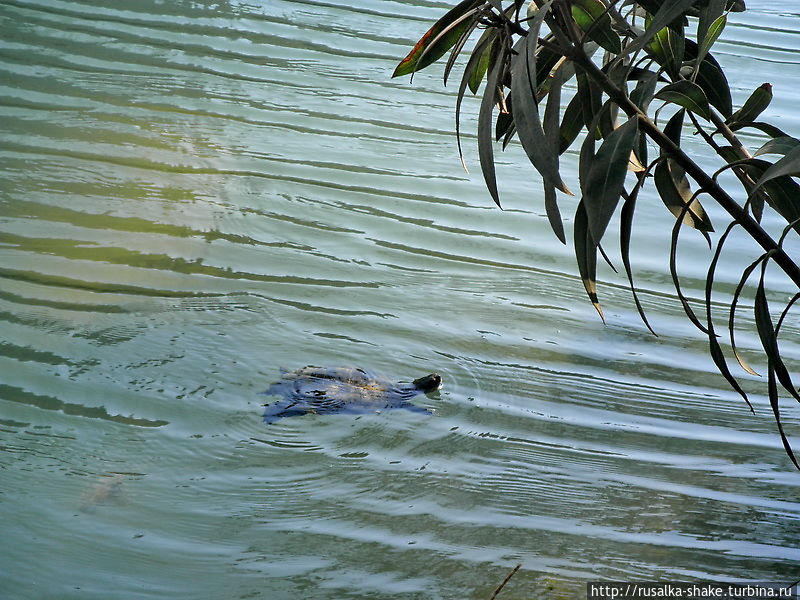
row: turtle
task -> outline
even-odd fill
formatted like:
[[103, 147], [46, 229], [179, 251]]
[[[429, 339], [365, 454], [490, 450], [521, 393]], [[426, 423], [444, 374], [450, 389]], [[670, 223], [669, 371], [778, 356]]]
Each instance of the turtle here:
[[264, 420], [269, 425], [284, 417], [304, 415], [309, 413], [324, 414], [340, 412], [349, 413], [369, 413], [391, 408], [402, 408], [416, 412], [432, 414], [430, 410], [415, 405], [408, 400], [421, 393], [431, 393], [442, 385], [442, 377], [435, 372], [408, 383], [394, 382], [364, 369], [352, 367], [327, 367], [307, 366], [284, 374], [280, 380], [271, 385], [263, 394], [281, 396], [281, 400], [265, 405]]

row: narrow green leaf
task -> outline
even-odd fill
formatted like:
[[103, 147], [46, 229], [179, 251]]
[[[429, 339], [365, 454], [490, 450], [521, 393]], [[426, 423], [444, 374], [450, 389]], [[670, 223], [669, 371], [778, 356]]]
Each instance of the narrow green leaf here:
[[726, 10], [733, 12], [745, 12], [746, 8], [744, 0], [728, 0], [726, 4]]
[[703, 325], [695, 314], [683, 292], [677, 270], [677, 249], [681, 225], [685, 215], [688, 211], [685, 205], [682, 210], [678, 215], [672, 231], [669, 258], [669, 266], [671, 276], [676, 293], [688, 318], [699, 330], [708, 335], [709, 333], [708, 329]]
[[[423, 67], [415, 68], [411, 75], [412, 80], [415, 72], [432, 63], [428, 60], [428, 56], [432, 53], [440, 53], [437, 60], [450, 48], [460, 43], [463, 38], [465, 42], [470, 32], [475, 28], [480, 17], [480, 11], [477, 9], [473, 9], [447, 26], [423, 48], [422, 53], [417, 57], [416, 65], [424, 65]], [[444, 76], [444, 83], [446, 83], [450, 67], [446, 64]], [[457, 54], [460, 50], [455, 52], [450, 54]], [[450, 57], [454, 62], [454, 56]]]
[[[549, 88], [551, 71], [555, 68], [559, 61], [563, 59], [562, 55], [554, 52], [548, 48], [538, 47], [536, 54], [536, 80], [538, 85], [537, 90], [537, 99], [543, 97]], [[563, 69], [562, 66], [559, 70]]]
[[[692, 195], [688, 181], [682, 171], [672, 159], [667, 158], [658, 163], [654, 171], [654, 181], [658, 192], [663, 202], [674, 216], [682, 219], [682, 223], [703, 232], [713, 232], [713, 227], [703, 208], [697, 199], [692, 199]], [[688, 204], [688, 209], [684, 209]]]
[[753, 155], [756, 156], [767, 154], [779, 154], [786, 155], [800, 144], [800, 140], [790, 136], [781, 136], [772, 139], [757, 150]]
[[733, 128], [737, 129], [756, 120], [761, 113], [768, 107], [771, 102], [773, 96], [772, 87], [770, 83], [764, 83], [753, 92], [745, 103], [742, 108], [733, 113], [726, 121]]
[[702, 117], [707, 120], [711, 120], [708, 100], [704, 92], [700, 86], [688, 80], [681, 80], [664, 87], [656, 93], [655, 97], [681, 106]]
[[800, 300], [800, 293], [796, 293], [792, 298], [787, 304], [784, 308], [779, 318], [775, 328], [776, 336], [778, 336], [782, 325], [785, 319], [793, 305]]
[[765, 171], [756, 184], [755, 188], [756, 190], [768, 182], [779, 177], [786, 176], [800, 175], [800, 145], [792, 150]]
[[[579, 163], [578, 167], [580, 187], [582, 195], [587, 195], [588, 179], [588, 175], [594, 159], [595, 153], [596, 140], [595, 136], [587, 134], [584, 138], [579, 155]], [[589, 131], [597, 131], [600, 120], [607, 118], [607, 114], [613, 101], [609, 99], [601, 108], [589, 126]]]
[[[593, 122], [602, 105], [601, 96], [601, 90], [593, 80], [587, 76], [584, 71], [578, 70], [576, 75], [577, 81], [577, 94], [580, 98], [580, 102], [585, 126], [589, 132], [595, 132], [596, 127], [590, 127]], [[596, 140], [599, 136], [595, 135]]]
[[719, 240], [713, 257], [710, 263], [706, 277], [705, 294], [706, 319], [710, 352], [712, 359], [720, 372], [736, 392], [740, 394], [753, 413], [753, 408], [746, 394], [730, 371], [723, 351], [715, 333], [712, 311], [712, 296], [715, 271], [725, 242], [731, 232], [738, 224], [734, 220], [726, 229]]
[[720, 15], [710, 26], [705, 36], [699, 43], [698, 60], [702, 61], [722, 32], [727, 22], [727, 18], [726, 15]]
[[[493, 28], [490, 31], [492, 35], [481, 38], [476, 45], [465, 67], [457, 94], [455, 109], [455, 129], [459, 158], [465, 171], [468, 172], [465, 161], [464, 160], [460, 134], [460, 121], [461, 107], [468, 83], [482, 60], [486, 52], [492, 51], [494, 43], [499, 34], [498, 30]], [[487, 57], [486, 65], [489, 59]]]
[[762, 256], [745, 268], [734, 292], [730, 305], [728, 327], [730, 343], [734, 355], [742, 368], [747, 372], [758, 377], [758, 375], [747, 363], [737, 350], [737, 346], [735, 340], [735, 323], [736, 311], [738, 300], [742, 293], [747, 281], [752, 273], [761, 263], [765, 259], [765, 255]]
[[613, 271], [615, 273], [619, 273], [615, 267], [607, 254], [604, 250], [602, 244], [598, 244], [597, 249], [604, 260], [607, 264]]
[[584, 205], [581, 200], [576, 210], [574, 222], [574, 243], [579, 273], [590, 300], [604, 322], [604, 315], [597, 296], [596, 274], [597, 254], [597, 245], [592, 238], [588, 226], [588, 221]]
[[619, 115], [619, 106], [614, 102], [606, 102], [600, 114], [601, 117], [598, 122], [598, 129], [599, 139], [601, 138], [605, 139], [614, 131], [615, 131]]
[[505, 150], [508, 145], [513, 138], [516, 133], [516, 127], [513, 121], [511, 125], [506, 132], [503, 138], [502, 143], [502, 150]]
[[794, 180], [789, 177], [780, 177], [767, 182], [763, 186], [763, 191], [766, 191], [769, 204], [789, 223], [793, 223], [794, 229], [800, 233], [800, 225], [797, 221], [800, 217], [800, 202], [797, 201], [800, 197], [800, 185]]
[[511, 68], [512, 77], [511, 86], [511, 96], [514, 109], [514, 118], [518, 137], [530, 161], [546, 182], [567, 194], [572, 194], [561, 179], [558, 169], [557, 154], [550, 146], [545, 136], [536, 101], [536, 51], [538, 31], [547, 8], [543, 7], [532, 24], [528, 36], [520, 39], [515, 45]]
[[[580, 148], [579, 157], [579, 163], [578, 167], [580, 188], [582, 195], [586, 194], [588, 179], [588, 174], [595, 154], [596, 142], [595, 136], [587, 133]], [[594, 131], [599, 120], [599, 113], [589, 126], [589, 132]]]
[[563, 223], [558, 205], [556, 192], [554, 187], [544, 184], [545, 209], [548, 220], [552, 230], [562, 244], [566, 244], [566, 240]]
[[[638, 173], [645, 169], [649, 175], [650, 167], [645, 168], [645, 165], [648, 165], [648, 150], [647, 137], [641, 134], [638, 138], [638, 142], [634, 147], [634, 154], [630, 170]], [[638, 160], [638, 166], [636, 163]]]
[[543, 131], [552, 151], [556, 154], [556, 160], [558, 163], [558, 152], [560, 145], [560, 130], [559, 123], [562, 88], [565, 80], [562, 75], [563, 69], [559, 69], [552, 78], [548, 94], [544, 113], [543, 124]]
[[790, 374], [781, 357], [776, 334], [772, 321], [766, 296], [764, 281], [765, 272], [768, 261], [764, 260], [761, 267], [761, 274], [754, 301], [754, 311], [756, 327], [763, 347], [768, 359], [770, 367], [774, 370], [778, 380], [783, 388], [800, 402], [800, 397], [792, 381]]
[[[686, 112], [685, 109], [681, 109], [674, 114], [667, 123], [663, 130], [665, 134], [675, 145], [680, 146], [681, 144], [681, 139]], [[661, 154], [665, 156], [665, 152], [662, 149]]]
[[508, 132], [514, 125], [513, 114], [513, 105], [510, 98], [506, 98], [506, 107], [509, 112], [499, 112], [497, 117], [495, 131], [495, 141], [498, 141], [506, 136]]
[[478, 124], [478, 143], [479, 159], [486, 186], [492, 198], [498, 207], [502, 208], [500, 203], [497, 185], [492, 144], [492, 113], [496, 100], [499, 75], [504, 66], [503, 43], [497, 49], [497, 56], [489, 73], [479, 111]]
[[576, 94], [570, 101], [564, 111], [559, 131], [560, 141], [560, 145], [558, 151], [559, 154], [563, 154], [571, 145], [577, 137], [584, 125], [583, 109], [580, 95]]
[[649, 104], [652, 101], [659, 76], [657, 73], [648, 71], [646, 76], [639, 79], [639, 82], [630, 94], [630, 98], [642, 111], [646, 112]]
[[[468, 85], [470, 90], [473, 94], [477, 94], [481, 83], [486, 74], [489, 67], [490, 58], [492, 54], [494, 41], [498, 36], [499, 32], [498, 28], [492, 27], [486, 29], [477, 42], [472, 54], [477, 53], [480, 47], [482, 49], [476, 58], [475, 67], [471, 70]], [[509, 16], [515, 11], [515, 6], [510, 6], [506, 11], [506, 15]]]
[[586, 178], [586, 183], [582, 188], [584, 205], [592, 238], [599, 244], [612, 217], [624, 189], [624, 183], [630, 158], [638, 132], [638, 118], [634, 117], [615, 130], [605, 139], [592, 159]]
[[477, 27], [478, 23], [478, 19], [472, 19], [468, 24], [457, 41], [453, 46], [444, 70], [443, 77], [443, 83], [446, 87], [450, 73], [455, 64], [457, 58], [463, 49], [467, 41]]
[[788, 137], [788, 134], [782, 130], [770, 124], [763, 122], [751, 122], [746, 125], [760, 130], [769, 136], [774, 138], [777, 137]]
[[651, 42], [647, 45], [646, 50], [667, 72], [673, 80], [678, 78], [678, 74], [683, 63], [685, 52], [685, 43], [683, 33], [674, 31], [669, 27], [665, 27], [655, 34]]
[[622, 47], [619, 36], [613, 31], [611, 19], [606, 10], [606, 6], [599, 0], [575, 0], [571, 9], [572, 17], [578, 25], [589, 37], [606, 50], [614, 54], [618, 54], [622, 51]]
[[[702, 88], [710, 104], [716, 108], [723, 116], [727, 117], [731, 115], [733, 111], [730, 87], [723, 70], [713, 55], [709, 51], [700, 63], [699, 69], [695, 74], [694, 82]], [[699, 48], [696, 42], [688, 38], [684, 38], [685, 50], [684, 61], [697, 63]]]
[[[558, 165], [558, 152], [560, 145], [560, 133], [559, 124], [561, 91], [568, 74], [563, 65], [553, 77], [548, 94], [543, 123], [543, 130], [551, 151], [555, 157], [556, 165]], [[565, 233], [561, 216], [557, 201], [557, 194], [554, 186], [543, 180], [545, 204], [545, 209], [551, 228], [556, 236], [562, 243], [566, 244]]]
[[647, 28], [642, 34], [636, 38], [623, 49], [622, 55], [633, 53], [644, 48], [657, 33], [669, 25], [684, 13], [688, 8], [694, 4], [695, 0], [670, 0], [661, 4]]
[[764, 260], [761, 264], [761, 275], [756, 292], [754, 303], [754, 309], [755, 321], [758, 333], [771, 367], [775, 369], [774, 364], [780, 360], [777, 343], [765, 291], [764, 282], [764, 277], [768, 261]]
[[462, 20], [466, 15], [485, 2], [482, 0], [463, 0], [441, 18], [426, 32], [409, 53], [397, 66], [392, 77], [402, 76], [422, 69], [436, 61], [455, 44], [468, 24], [467, 20]]
[[[601, 246], [592, 236], [591, 232], [588, 228], [588, 218], [583, 201], [580, 202], [576, 219], [580, 218], [584, 220], [581, 226], [581, 231], [585, 229], [585, 239], [575, 238], [576, 249], [580, 246], [585, 248], [583, 259], [588, 271], [589, 278], [584, 280], [584, 284], [591, 298], [593, 285], [594, 270], [596, 270], [597, 252], [599, 251], [604, 259], [616, 273], [616, 270]], [[579, 162], [579, 178], [582, 192], [585, 196], [588, 180], [588, 174], [594, 158], [596, 141], [594, 135], [586, 135], [580, 151]], [[589, 131], [598, 131], [598, 124], [602, 118], [606, 118], [613, 101], [609, 99], [601, 108], [589, 126]], [[602, 310], [597, 302], [595, 306], [602, 319]], [[583, 268], [579, 263], [579, 270]]]
[[653, 335], [657, 335], [647, 319], [646, 314], [638, 296], [634, 282], [630, 259], [630, 244], [636, 200], [639, 192], [647, 177], [646, 173], [637, 174], [638, 180], [630, 194], [627, 194], [621, 210], [620, 221], [620, 248], [621, 256], [633, 299], [638, 312], [644, 324]]
[[706, 5], [701, 8], [698, 21], [697, 30], [697, 37], [698, 45], [702, 45], [706, 39], [713, 23], [722, 16], [725, 11], [726, 0], [709, 0]]
[[749, 196], [749, 200], [755, 217], [760, 218], [760, 213], [764, 200], [779, 214], [800, 233], [800, 225], [797, 221], [800, 217], [800, 185], [788, 175], [776, 177], [765, 182], [760, 188], [756, 189], [756, 182], [774, 165], [763, 159], [736, 160], [737, 156], [731, 157], [732, 149], [728, 151], [728, 147], [723, 147], [725, 159], [737, 163], [736, 168], [745, 172], [747, 178], [741, 180]]
[[786, 453], [797, 469], [800, 470], [800, 466], [796, 458], [783, 428], [780, 415], [779, 398], [777, 388], [775, 369], [771, 367], [768, 370], [768, 395], [773, 412], [780, 437]]
[[499, 112], [496, 120], [494, 140], [499, 141], [505, 138], [509, 131], [514, 125], [513, 114], [510, 112]]
[[[724, 116], [729, 116], [732, 112], [732, 101], [729, 83], [720, 65], [712, 55], [708, 53], [701, 62], [695, 81], [704, 91], [709, 102], [713, 106]], [[694, 42], [688, 39], [686, 41], [686, 50], [687, 58], [689, 58]]]
[[749, 197], [749, 203], [750, 209], [755, 219], [760, 222], [763, 211], [764, 202], [769, 199], [765, 191], [762, 188], [758, 193], [752, 194], [755, 189], [755, 183], [772, 164], [762, 159], [749, 159], [745, 160], [741, 159], [741, 154], [731, 146], [722, 146], [718, 148], [718, 153], [731, 165]]
[[493, 51], [493, 45], [498, 33], [497, 28], [492, 28], [486, 30], [479, 40], [472, 53], [477, 55], [474, 68], [470, 72], [470, 76], [468, 80], [468, 85], [470, 90], [473, 94], [477, 94], [480, 85], [488, 69], [490, 57]]
[[736, 392], [740, 394], [745, 401], [752, 412], [755, 412], [746, 393], [741, 387], [729, 369], [724, 353], [714, 331], [710, 330], [708, 335], [709, 345], [709, 349], [711, 357], [721, 375], [727, 380], [729, 384]]

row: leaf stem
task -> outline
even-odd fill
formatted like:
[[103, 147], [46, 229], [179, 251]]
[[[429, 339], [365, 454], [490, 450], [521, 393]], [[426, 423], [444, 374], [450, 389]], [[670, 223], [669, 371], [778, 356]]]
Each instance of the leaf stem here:
[[743, 145], [735, 134], [713, 108], [714, 107], [709, 107], [709, 112], [713, 123], [717, 128], [717, 129], [740, 155], [743, 158], [753, 158], [750, 152]]

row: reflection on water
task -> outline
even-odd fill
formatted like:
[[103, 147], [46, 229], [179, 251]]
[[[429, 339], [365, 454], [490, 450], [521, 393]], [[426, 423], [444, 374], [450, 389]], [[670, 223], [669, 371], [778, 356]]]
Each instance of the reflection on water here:
[[[0, 422], [0, 514], [5, 551], [0, 561], [0, 589], [11, 598], [487, 598], [515, 563], [524, 565], [503, 593], [511, 597], [575, 598], [589, 579], [794, 580], [800, 558], [798, 480], [780, 446], [766, 400], [757, 396], [755, 417], [726, 386], [673, 298], [664, 261], [660, 200], [644, 197], [636, 258], [641, 298], [659, 337], [651, 337], [631, 308], [625, 282], [606, 270], [600, 292], [610, 323], [604, 326], [583, 298], [570, 250], [554, 240], [518, 147], [500, 157], [505, 211], [494, 209], [479, 177], [460, 172], [451, 129], [452, 90], [440, 88], [437, 73], [417, 75], [413, 85], [389, 78], [394, 62], [448, 4], [371, 0], [353, 6], [319, 1], [133, 3], [16, 0], [0, 3]], [[418, 400], [434, 417], [403, 411], [358, 415], [308, 415], [263, 425], [261, 393], [282, 371], [309, 364], [361, 366], [403, 381], [437, 370], [446, 380], [441, 395]], [[765, 79], [778, 83], [772, 110], [786, 129], [800, 131], [792, 106], [800, 26], [793, 14], [764, 3], [735, 18], [717, 55], [730, 70], [738, 102]], [[700, 297], [705, 266], [687, 264], [686, 292]], [[740, 345], [752, 357], [760, 342], [743, 332]], [[688, 251], [706, 256], [702, 241], [686, 237]], [[785, 421], [795, 427], [800, 412], [787, 405]], [[575, 179], [575, 157], [567, 157], [565, 176]], [[785, 323], [787, 340], [799, 331], [797, 322]]]

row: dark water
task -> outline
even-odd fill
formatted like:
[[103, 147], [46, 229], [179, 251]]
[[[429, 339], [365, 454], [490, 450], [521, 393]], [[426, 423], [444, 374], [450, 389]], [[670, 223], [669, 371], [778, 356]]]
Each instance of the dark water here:
[[[466, 124], [470, 176], [459, 168], [452, 131], [453, 88], [441, 88], [438, 71], [391, 81], [393, 65], [449, 2], [99, 2], [26, 0], [0, 3], [0, 360], [0, 589], [4, 598], [381, 598], [487, 598], [513, 565], [524, 564], [503, 594], [510, 598], [578, 598], [589, 579], [790, 580], [800, 578], [800, 479], [784, 456], [765, 397], [754, 396], [755, 417], [714, 371], [704, 341], [683, 316], [668, 281], [666, 211], [652, 192], [641, 201], [634, 261], [645, 307], [660, 337], [649, 335], [630, 304], [624, 280], [606, 268], [599, 273], [607, 326], [584, 299], [570, 248], [561, 246], [549, 231], [537, 185], [518, 147], [501, 156], [503, 212], [494, 208], [477, 173], [471, 99]], [[267, 428], [260, 420], [262, 392], [284, 369], [308, 365], [359, 365], [405, 381], [437, 370], [446, 380], [440, 395], [418, 399], [435, 417], [405, 411], [285, 419]], [[717, 50], [740, 104], [764, 80], [775, 84], [776, 99], [765, 118], [796, 134], [800, 20], [794, 3], [750, 2], [751, 10], [734, 18]], [[682, 273], [688, 295], [701, 298], [708, 250], [687, 234]], [[737, 260], [750, 260], [753, 249], [735, 239], [721, 287], [735, 286]], [[759, 346], [744, 316], [739, 342], [751, 358]], [[787, 358], [797, 362], [797, 320], [786, 323]], [[786, 425], [800, 432], [800, 411], [786, 403]], [[563, 173], [574, 182], [577, 157], [569, 155]], [[775, 277], [776, 299], [792, 291]], [[575, 202], [564, 201], [569, 227]]]

